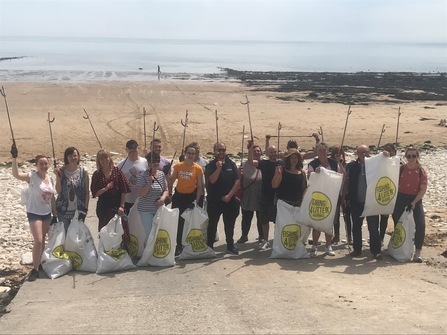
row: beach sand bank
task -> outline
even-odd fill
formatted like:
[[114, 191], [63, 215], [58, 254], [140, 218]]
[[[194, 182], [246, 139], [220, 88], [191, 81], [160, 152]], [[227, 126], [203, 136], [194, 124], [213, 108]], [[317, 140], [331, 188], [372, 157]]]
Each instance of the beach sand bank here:
[[[254, 141], [264, 146], [266, 134], [277, 135], [278, 122], [282, 123], [280, 149], [284, 151], [288, 137], [310, 135], [323, 127], [324, 141], [331, 145], [341, 144], [348, 106], [340, 103], [325, 103], [317, 101], [285, 101], [277, 98], [288, 97], [291, 93], [259, 91], [234, 82], [190, 81], [163, 81], [157, 82], [45, 83], [8, 83], [5, 87], [14, 133], [19, 151], [19, 159], [28, 160], [39, 154], [52, 155], [50, 136], [47, 119], [49, 111], [56, 120], [51, 124], [57, 159], [62, 158], [65, 147], [74, 146], [82, 153], [94, 154], [100, 149], [88, 120], [83, 118], [85, 109], [89, 114], [103, 147], [108, 150], [125, 154], [125, 142], [132, 138], [139, 142], [140, 148], [144, 148], [143, 121], [143, 107], [147, 109], [146, 122], [146, 139], [149, 146], [154, 120], [159, 128], [155, 136], [163, 141], [163, 155], [171, 158], [177, 148], [181, 150], [179, 141], [183, 128], [180, 121], [185, 118], [185, 111], [189, 110], [189, 121], [185, 144], [194, 141], [200, 142], [203, 153], [210, 152], [216, 139], [216, 128], [215, 110], [218, 111], [219, 140], [226, 142], [228, 151], [235, 154], [241, 151], [242, 129], [245, 124], [246, 139], [250, 137], [247, 108], [239, 102], [245, 100], [245, 94], [249, 98]], [[400, 145], [421, 144], [429, 139], [434, 146], [446, 145], [447, 139], [447, 128], [438, 126], [439, 120], [447, 117], [447, 108], [444, 101], [424, 101], [408, 102], [398, 103], [372, 103], [352, 106], [344, 144], [354, 147], [359, 144], [377, 145], [383, 123], [386, 127], [381, 140], [382, 144], [395, 141], [398, 110], [401, 106], [399, 141]], [[10, 161], [11, 136], [5, 107], [2, 101], [0, 105], [2, 112], [0, 130], [2, 135], [0, 161]], [[310, 149], [314, 144], [313, 138], [296, 138], [301, 148]], [[271, 143], [277, 145], [276, 137]]]

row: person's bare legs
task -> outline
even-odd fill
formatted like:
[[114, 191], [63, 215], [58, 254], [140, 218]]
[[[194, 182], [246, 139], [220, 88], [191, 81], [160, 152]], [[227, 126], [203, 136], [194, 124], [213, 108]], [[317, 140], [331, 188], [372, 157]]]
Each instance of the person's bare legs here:
[[41, 258], [44, 251], [45, 245], [45, 237], [49, 229], [50, 221], [45, 221], [37, 220], [30, 223], [30, 229], [34, 240], [34, 244], [32, 253], [33, 257], [33, 268], [37, 271], [41, 262]]

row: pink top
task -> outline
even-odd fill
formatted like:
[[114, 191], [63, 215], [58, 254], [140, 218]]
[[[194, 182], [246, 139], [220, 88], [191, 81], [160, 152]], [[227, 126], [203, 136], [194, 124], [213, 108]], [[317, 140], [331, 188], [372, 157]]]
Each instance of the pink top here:
[[[427, 185], [427, 174], [425, 170], [419, 168], [413, 169], [409, 169], [407, 165], [405, 164], [399, 180], [399, 192], [404, 194], [411, 195], [416, 195], [419, 193], [421, 185]], [[421, 174], [420, 172], [421, 169]]]

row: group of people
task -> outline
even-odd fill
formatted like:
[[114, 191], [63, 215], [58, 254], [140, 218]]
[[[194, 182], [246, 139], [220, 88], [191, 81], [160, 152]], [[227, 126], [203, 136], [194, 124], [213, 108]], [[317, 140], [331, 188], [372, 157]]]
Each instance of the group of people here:
[[[226, 240], [227, 252], [236, 255], [240, 253], [235, 246], [234, 235], [235, 222], [240, 212], [242, 213], [242, 234], [236, 243], [241, 244], [247, 242], [252, 220], [256, 213], [259, 246], [262, 251], [270, 248], [269, 235], [269, 223], [276, 220], [276, 203], [279, 199], [293, 206], [299, 207], [307, 188], [310, 175], [319, 172], [322, 167], [343, 174], [343, 181], [334, 221], [334, 235], [326, 234], [325, 255], [334, 256], [332, 244], [340, 242], [340, 208], [342, 208], [348, 237], [348, 243], [353, 245], [352, 257], [359, 257], [362, 251], [362, 215], [366, 193], [365, 158], [370, 156], [369, 147], [363, 144], [357, 147], [357, 159], [347, 164], [344, 152], [340, 147], [333, 147], [330, 155], [328, 145], [319, 141], [318, 134], [313, 134], [316, 141], [315, 151], [301, 153], [295, 140], [289, 140], [286, 152], [278, 153], [276, 147], [269, 144], [270, 136], [266, 136], [266, 159], [262, 159], [262, 147], [248, 141], [248, 159], [239, 167], [227, 155], [225, 142], [216, 142], [213, 147], [215, 158], [209, 162], [200, 155], [200, 146], [196, 141], [185, 146], [183, 160], [172, 167], [170, 161], [161, 155], [161, 140], [155, 138], [150, 144], [151, 151], [141, 158], [138, 143], [130, 139], [126, 144], [127, 157], [115, 166], [110, 153], [102, 148], [96, 155], [96, 170], [90, 180], [87, 172], [80, 164], [80, 153], [75, 147], [65, 149], [63, 167], [54, 167], [55, 179], [48, 174], [50, 163], [47, 157], [40, 155], [35, 158], [36, 172], [19, 173], [17, 163], [18, 151], [14, 143], [11, 149], [13, 160], [12, 168], [13, 176], [29, 183], [30, 195], [26, 205], [26, 211], [34, 241], [33, 252], [33, 268], [28, 277], [31, 282], [39, 277], [40, 261], [44, 249], [45, 237], [52, 222], [63, 222], [66, 230], [77, 211], [79, 220], [84, 220], [88, 211], [90, 194], [98, 198], [96, 212], [98, 219], [98, 231], [107, 224], [115, 214], [128, 214], [138, 199], [137, 208], [146, 233], [146, 240], [151, 231], [153, 218], [158, 208], [166, 204], [179, 209], [179, 217], [175, 252], [178, 256], [182, 251], [182, 240], [184, 221], [180, 214], [195, 204], [202, 207], [206, 204], [209, 221], [207, 232], [207, 243], [212, 249], [216, 240], [217, 225], [222, 215]], [[414, 213], [416, 228], [414, 261], [422, 262], [421, 251], [425, 234], [425, 218], [421, 200], [427, 188], [427, 172], [420, 166], [418, 149], [410, 147], [405, 150], [406, 163], [400, 166], [398, 195], [394, 212], [392, 216], [395, 226], [406, 207], [410, 205]], [[375, 259], [381, 259], [381, 248], [388, 221], [388, 216], [366, 216], [370, 238], [370, 251]], [[317, 256], [320, 232], [314, 229], [312, 235], [311, 257]], [[123, 219], [122, 247], [126, 248], [130, 240], [129, 223]], [[392, 143], [384, 146], [384, 154], [394, 156], [396, 151]], [[313, 159], [307, 166], [307, 174], [304, 168], [304, 159]]]

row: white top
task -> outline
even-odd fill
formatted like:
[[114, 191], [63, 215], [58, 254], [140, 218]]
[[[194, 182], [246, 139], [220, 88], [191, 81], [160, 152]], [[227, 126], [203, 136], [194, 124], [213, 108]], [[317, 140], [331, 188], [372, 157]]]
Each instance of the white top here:
[[116, 166], [121, 169], [127, 180], [130, 188], [131, 192], [126, 194], [125, 198], [125, 202], [134, 204], [138, 196], [138, 192], [137, 181], [138, 175], [142, 172], [147, 170], [148, 168], [147, 160], [145, 158], [139, 157], [139, 159], [135, 161], [131, 161], [130, 159], [125, 159], [121, 161]]
[[36, 172], [29, 172], [30, 182], [30, 194], [26, 206], [26, 210], [27, 212], [39, 215], [46, 215], [52, 213], [52, 207], [51, 203], [52, 197], [55, 191], [53, 181], [51, 177], [49, 179], [49, 184], [44, 183]]

